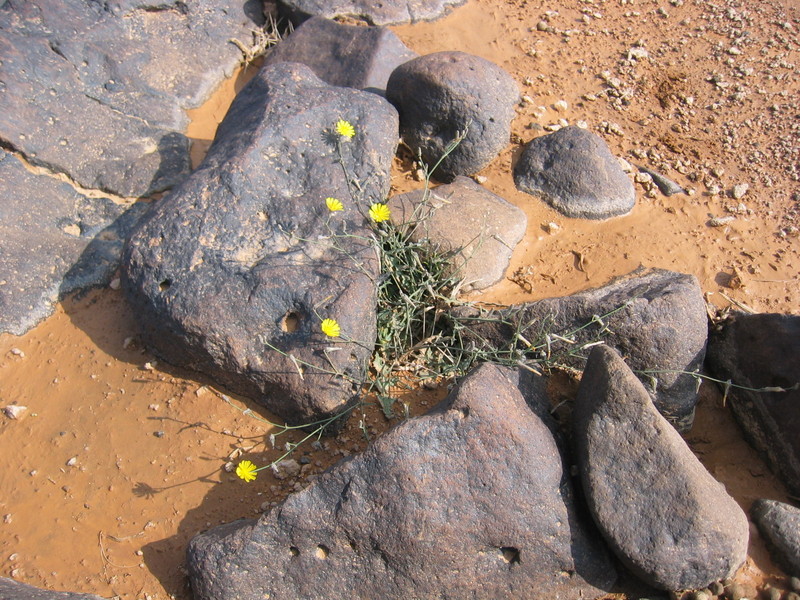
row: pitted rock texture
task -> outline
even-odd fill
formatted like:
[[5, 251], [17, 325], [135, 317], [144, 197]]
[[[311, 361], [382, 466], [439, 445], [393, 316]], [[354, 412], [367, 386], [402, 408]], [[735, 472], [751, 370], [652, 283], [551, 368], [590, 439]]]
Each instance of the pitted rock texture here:
[[118, 266], [124, 240], [145, 209], [144, 205], [125, 206], [117, 204], [106, 198], [89, 198], [78, 193], [69, 185], [50, 176], [33, 174], [13, 155], [0, 150], [0, 255], [0, 333], [23, 334], [53, 312], [53, 306], [63, 295], [82, 288], [107, 284]]
[[99, 595], [52, 591], [39, 588], [4, 577], [0, 577], [0, 600], [103, 600]]
[[515, 372], [488, 364], [473, 371], [438, 409], [426, 416], [410, 419], [376, 440], [363, 454], [343, 461], [257, 521], [240, 521], [219, 527], [193, 538], [188, 551], [190, 577], [196, 600], [325, 598], [447, 599], [542, 598], [569, 600], [602, 595], [617, 577], [604, 549], [584, 527], [574, 508], [570, 481], [552, 436], [543, 422], [529, 409], [517, 386]]
[[[204, 372], [222, 384], [257, 401], [291, 423], [309, 423], [341, 411], [358, 394], [375, 340], [375, 280], [379, 269], [376, 251], [368, 239], [367, 207], [383, 200], [388, 190], [390, 168], [397, 141], [397, 114], [390, 104], [375, 94], [325, 85], [308, 67], [294, 63], [280, 63], [263, 68], [235, 99], [205, 159], [193, 175], [167, 197], [155, 203], [125, 248], [122, 285], [143, 327], [145, 343], [165, 361]], [[343, 336], [328, 339], [320, 329], [322, 319], [337, 319]], [[333, 126], [341, 118], [355, 126], [356, 135], [349, 141], [336, 134]], [[326, 207], [325, 197], [340, 198], [346, 209], [331, 214]], [[348, 185], [341, 162], [360, 189]]]
[[466, 177], [459, 176], [452, 183], [439, 186], [428, 191], [420, 190], [392, 197], [389, 203], [395, 223], [411, 227], [411, 238], [416, 241], [427, 240], [433, 247], [450, 254], [454, 271], [464, 282], [463, 291], [482, 290], [501, 280], [508, 266], [512, 252], [525, 234], [528, 219], [523, 211]]
[[[498, 310], [456, 309], [458, 318], [478, 319], [469, 323], [470, 335], [478, 346], [505, 349], [527, 349], [528, 357], [553, 360], [582, 370], [586, 354], [574, 351], [581, 345], [600, 342], [615, 348], [624, 355], [647, 388], [658, 410], [679, 430], [690, 429], [697, 400], [696, 379], [690, 374], [702, 367], [708, 333], [705, 300], [695, 276], [656, 269], [642, 274], [638, 273], [614, 281], [608, 285], [565, 297], [546, 299]], [[572, 345], [551, 334], [574, 340]], [[518, 333], [522, 334], [526, 341], [519, 338]], [[528, 342], [536, 349], [530, 350]]]
[[280, 4], [287, 10], [296, 24], [314, 16], [319, 16], [331, 19], [338, 17], [347, 17], [364, 20], [371, 25], [382, 26], [435, 20], [445, 15], [452, 8], [462, 5], [467, 0], [393, 0], [377, 2], [370, 2], [366, 0], [281, 0]]
[[[800, 316], [769, 313], [751, 315], [737, 312], [731, 314], [727, 320], [711, 330], [707, 365], [716, 378], [736, 383], [739, 387], [729, 387], [727, 394], [733, 412], [751, 444], [765, 455], [772, 469], [795, 495], [800, 494]], [[772, 391], [754, 392], [740, 387], [759, 388], [784, 388], [786, 392]]]
[[759, 499], [754, 502], [750, 512], [759, 530], [766, 540], [771, 551], [773, 557], [786, 571], [791, 576], [800, 577], [800, 508], [781, 502], [765, 499]]
[[553, 133], [536, 138], [528, 143], [514, 169], [514, 182], [519, 190], [540, 197], [552, 207], [568, 217], [595, 219], [604, 219], [629, 213], [635, 205], [635, 192], [633, 184], [600, 136], [575, 126], [568, 126]]
[[731, 577], [746, 558], [750, 527], [744, 512], [702, 465], [672, 426], [658, 413], [641, 383], [617, 353], [611, 348], [599, 346], [592, 351], [581, 381], [573, 412], [573, 434], [576, 455], [587, 503], [605, 539], [623, 563], [648, 584], [667, 590], [699, 589], [714, 581]]
[[267, 54], [265, 64], [280, 62], [297, 62], [309, 66], [320, 79], [332, 85], [362, 89], [384, 95], [389, 76], [397, 66], [418, 56], [403, 44], [401, 40], [390, 30], [384, 27], [364, 27], [345, 25], [320, 17], [312, 17], [295, 30], [289, 37], [284, 39]]
[[462, 52], [446, 51], [426, 55], [402, 64], [392, 73], [387, 86], [386, 96], [397, 108], [400, 114], [401, 134], [406, 144], [415, 152], [420, 151], [424, 162], [431, 168], [444, 156], [447, 148], [461, 132], [467, 131], [466, 136], [441, 163], [432, 176], [439, 181], [450, 182], [458, 175], [472, 175], [488, 165], [509, 143], [511, 122], [515, 115], [515, 105], [519, 97], [519, 88], [511, 76], [500, 67], [483, 58]]
[[0, 89], [4, 103], [0, 116], [0, 139], [32, 163], [67, 175], [84, 187], [104, 190], [123, 196], [141, 196], [173, 186], [189, 173], [188, 139], [182, 133], [189, 121], [184, 109], [198, 107], [224, 78], [230, 76], [242, 59], [241, 51], [227, 40], [234, 38], [251, 40], [251, 30], [264, 20], [260, 10], [244, 12], [248, 5], [239, 0], [215, 0], [148, 2], [143, 0], [100, 2], [80, 0], [9, 0], [0, 11]]

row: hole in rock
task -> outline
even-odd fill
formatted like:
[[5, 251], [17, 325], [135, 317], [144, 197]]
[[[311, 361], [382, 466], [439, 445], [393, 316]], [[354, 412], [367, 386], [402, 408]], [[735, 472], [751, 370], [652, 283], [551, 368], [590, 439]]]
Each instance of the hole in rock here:
[[290, 554], [294, 557], [299, 556], [300, 552], [298, 548], [293, 546], [292, 545], [289, 549]]
[[327, 558], [329, 554], [329, 549], [325, 545], [319, 544], [315, 552], [315, 556], [319, 559], [323, 560]]
[[499, 549], [502, 558], [505, 563], [513, 565], [520, 562], [519, 551], [516, 547], [502, 547]]
[[162, 280], [159, 284], [159, 287], [160, 291], [165, 291], [169, 289], [171, 287], [172, 283], [171, 279], [167, 279]]
[[293, 333], [299, 329], [300, 321], [300, 316], [298, 312], [290, 311], [285, 314], [281, 321], [280, 326], [283, 332]]

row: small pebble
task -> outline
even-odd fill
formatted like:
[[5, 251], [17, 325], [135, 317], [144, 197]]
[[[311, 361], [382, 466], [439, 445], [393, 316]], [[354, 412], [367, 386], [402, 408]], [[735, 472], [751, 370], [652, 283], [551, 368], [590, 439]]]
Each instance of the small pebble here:
[[800, 577], [791, 577], [789, 584], [790, 589], [795, 592], [800, 593]]
[[121, 288], [120, 287], [121, 283], [120, 278], [115, 278], [109, 283], [109, 287], [113, 290], [117, 290]]
[[766, 592], [766, 598], [769, 600], [781, 600], [782, 594], [781, 590], [774, 587], [770, 587], [765, 590]]
[[793, 592], [788, 592], [785, 596], [784, 600], [800, 600], [800, 594]]
[[163, 431], [155, 431], [153, 434], [154, 436], [158, 438], [162, 438], [165, 436], [165, 432]]
[[721, 227], [734, 221], [735, 221], [735, 217], [731, 215], [721, 217], [714, 217], [708, 221], [708, 225], [712, 227]]
[[721, 596], [724, 592], [724, 586], [721, 582], [717, 581], [710, 584], [708, 588], [714, 596]]
[[738, 200], [745, 196], [749, 189], [749, 184], [745, 183], [741, 183], [734, 186], [732, 191], [732, 195], [734, 199]]
[[563, 100], [559, 100], [553, 104], [553, 109], [559, 112], [563, 112], [567, 110], [568, 108], [568, 104], [567, 102]]
[[19, 348], [13, 347], [15, 348], [11, 348], [10, 352], [14, 355], [20, 357], [20, 358], [24, 358], [25, 357], [25, 353], [21, 350]]
[[26, 406], [18, 405], [10, 405], [3, 408], [3, 412], [7, 418], [16, 420], [22, 417], [24, 413], [28, 410]]
[[77, 458], [76, 456], [71, 458], [65, 463], [66, 465], [67, 466], [75, 466], [77, 463]]
[[13, 518], [13, 515], [10, 513], [3, 515], [3, 522], [7, 524], [12, 522]]

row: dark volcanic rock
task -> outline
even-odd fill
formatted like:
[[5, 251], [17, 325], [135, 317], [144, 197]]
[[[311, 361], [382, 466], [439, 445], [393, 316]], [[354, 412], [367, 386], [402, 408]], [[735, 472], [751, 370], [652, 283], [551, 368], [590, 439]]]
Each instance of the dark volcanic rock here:
[[[635, 371], [659, 371], [651, 374], [639, 373], [658, 410], [679, 429], [688, 429], [692, 424], [697, 397], [695, 377], [683, 372], [694, 372], [702, 366], [707, 336], [707, 316], [702, 292], [694, 276], [654, 269], [646, 274], [619, 279], [605, 286], [565, 297], [546, 299], [501, 310], [480, 312], [472, 308], [458, 309], [455, 314], [462, 319], [479, 319], [469, 323], [475, 343], [482, 347], [526, 349], [529, 358], [549, 359], [581, 369], [585, 362], [586, 352], [579, 352], [580, 346], [601, 341], [622, 353]], [[552, 334], [573, 339], [575, 344], [565, 342]], [[533, 350], [527, 348], [527, 343], [518, 337], [518, 333], [534, 346]]]
[[100, 597], [95, 595], [89, 594], [62, 592], [47, 590], [22, 583], [8, 578], [0, 577], [0, 600], [104, 600]]
[[428, 239], [433, 246], [452, 254], [452, 264], [457, 273], [465, 282], [463, 291], [485, 289], [502, 278], [510, 260], [512, 252], [525, 233], [528, 219], [523, 211], [468, 178], [459, 176], [451, 183], [429, 190], [427, 200], [424, 189], [392, 197], [389, 203], [395, 223], [413, 225], [411, 237], [415, 240]]
[[343, 461], [257, 521], [241, 521], [217, 528], [193, 538], [188, 551], [190, 577], [197, 600], [329, 598], [444, 599], [570, 599], [600, 596], [617, 578], [604, 550], [584, 528], [573, 507], [571, 486], [552, 435], [539, 418], [527, 407], [511, 371], [487, 364], [472, 372], [434, 413], [406, 421], [374, 442], [362, 455]]
[[404, 63], [391, 74], [386, 91], [387, 98], [399, 109], [402, 139], [416, 152], [421, 151], [423, 161], [431, 167], [443, 156], [447, 147], [461, 131], [467, 130], [466, 137], [441, 164], [433, 175], [437, 180], [450, 182], [458, 175], [472, 175], [488, 165], [509, 143], [511, 121], [515, 115], [514, 107], [519, 97], [519, 88], [509, 74], [493, 63], [482, 58], [461, 52], [452, 51], [429, 54]]
[[281, 0], [280, 3], [291, 13], [293, 21], [300, 22], [311, 16], [319, 16], [331, 19], [338, 17], [347, 17], [362, 19], [372, 25], [390, 25], [434, 20], [444, 15], [452, 8], [464, 4], [465, 0], [383, 0], [379, 2], [371, 2], [367, 0]]
[[0, 333], [23, 334], [52, 312], [54, 303], [64, 294], [89, 286], [106, 284], [117, 267], [123, 242], [145, 207], [138, 204], [129, 209], [106, 198], [88, 198], [78, 193], [69, 185], [52, 177], [32, 174], [12, 155], [0, 150], [0, 233]]
[[732, 576], [746, 558], [749, 533], [747, 518], [739, 506], [701, 464], [681, 437], [657, 411], [641, 383], [615, 351], [600, 345], [592, 351], [581, 381], [574, 409], [573, 433], [584, 492], [591, 511], [604, 537], [620, 559], [647, 583], [668, 590], [701, 588], [714, 581]]
[[553, 133], [536, 138], [528, 143], [514, 169], [514, 179], [517, 189], [538, 196], [565, 216], [594, 219], [603, 219], [626, 214], [633, 208], [635, 201], [634, 186], [601, 137], [578, 127], [570, 126]]
[[760, 499], [755, 501], [751, 509], [751, 514], [759, 530], [767, 541], [774, 559], [784, 568], [789, 575], [800, 577], [800, 508], [784, 503], [766, 499]]
[[[342, 410], [358, 392], [375, 341], [375, 280], [378, 270], [377, 254], [369, 241], [365, 215], [371, 203], [381, 202], [388, 190], [389, 172], [397, 140], [397, 114], [390, 104], [374, 94], [326, 85], [303, 64], [279, 63], [265, 68], [240, 92], [220, 126], [206, 159], [187, 181], [153, 207], [126, 247], [122, 280], [129, 299], [145, 329], [145, 343], [167, 362], [205, 372], [236, 392], [252, 397], [288, 421], [308, 423]], [[343, 337], [331, 340], [321, 333], [320, 322], [327, 317], [339, 321]], [[344, 141], [332, 131], [338, 119], [348, 120], [357, 130], [352, 140]], [[344, 202], [345, 210], [331, 214], [324, 201], [331, 196]], [[360, 187], [348, 186], [340, 160]]]
[[728, 398], [734, 414], [751, 444], [765, 455], [772, 469], [795, 495], [800, 495], [800, 364], [800, 315], [733, 313], [721, 326], [711, 329], [707, 365], [716, 378], [731, 381], [737, 385], [757, 389], [768, 387], [795, 388], [786, 392], [754, 392], [735, 387], [728, 388]]
[[189, 122], [184, 109], [199, 106], [225, 76], [230, 76], [243, 57], [229, 38], [249, 40], [256, 23], [244, 12], [242, 0], [166, 1], [162, 2], [130, 1], [90, 2], [83, 0], [11, 0], [0, 11], [0, 88], [4, 104], [0, 116], [0, 139], [34, 163], [68, 175], [85, 187], [107, 190], [125, 196], [137, 196], [170, 187], [185, 177], [189, 169], [188, 141], [182, 132]]
[[344, 25], [321, 17], [312, 17], [271, 50], [265, 60], [265, 65], [280, 62], [298, 62], [309, 66], [319, 78], [331, 85], [363, 89], [384, 95], [388, 79], [394, 69], [401, 64], [418, 56], [403, 44], [401, 40], [390, 30], [384, 27], [364, 27]]

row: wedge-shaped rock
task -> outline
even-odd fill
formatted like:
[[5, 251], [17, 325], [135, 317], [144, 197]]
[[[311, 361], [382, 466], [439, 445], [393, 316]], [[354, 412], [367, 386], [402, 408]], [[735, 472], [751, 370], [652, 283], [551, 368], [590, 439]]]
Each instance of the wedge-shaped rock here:
[[408, 421], [378, 439], [361, 455], [342, 462], [256, 521], [241, 521], [219, 527], [194, 538], [187, 551], [190, 576], [196, 600], [263, 600], [342, 598], [429, 599], [566, 599], [600, 597], [617, 578], [604, 549], [583, 525], [574, 508], [570, 480], [549, 429], [526, 405], [511, 370], [485, 364], [466, 378], [437, 411]]
[[4, 577], [0, 577], [0, 600], [103, 600], [100, 596], [89, 594], [51, 591], [29, 585]]
[[702, 588], [713, 581], [731, 577], [746, 558], [749, 528], [745, 513], [695, 457], [682, 438], [656, 410], [643, 386], [616, 352], [601, 345], [592, 351], [581, 381], [574, 408], [573, 435], [584, 492], [591, 511], [605, 539], [623, 563], [648, 584], [667, 590]]
[[791, 576], [800, 577], [800, 508], [781, 502], [765, 499], [759, 499], [752, 505], [751, 514], [762, 535], [766, 538], [773, 557], [786, 571]]
[[702, 292], [694, 276], [662, 270], [654, 270], [617, 280], [605, 286], [565, 297], [546, 299], [499, 310], [459, 309], [455, 316], [466, 320], [468, 337], [483, 349], [524, 350], [527, 358], [564, 364], [580, 369], [584, 366], [590, 343], [604, 343], [615, 348], [625, 356], [649, 391], [659, 411], [680, 430], [691, 428], [697, 398], [695, 378], [690, 374], [702, 367], [708, 331], [706, 310]]
[[[359, 390], [375, 338], [375, 281], [379, 267], [366, 216], [370, 204], [382, 201], [388, 189], [390, 167], [397, 139], [397, 113], [386, 101], [374, 94], [329, 86], [317, 78], [308, 67], [294, 63], [280, 63], [263, 69], [238, 95], [221, 125], [205, 160], [196, 172], [170, 195], [155, 204], [129, 242], [124, 253], [123, 286], [143, 327], [145, 343], [167, 362], [201, 371], [233, 390], [253, 398], [293, 423], [315, 421], [342, 410]], [[321, 330], [322, 319], [337, 320], [342, 337], [328, 338]], [[356, 129], [352, 140], [336, 133], [335, 124], [342, 118]], [[339, 199], [345, 209], [333, 213], [325, 206], [327, 197]]]

